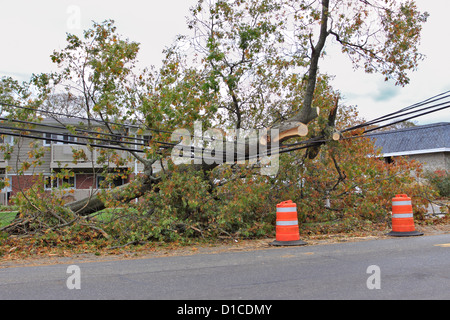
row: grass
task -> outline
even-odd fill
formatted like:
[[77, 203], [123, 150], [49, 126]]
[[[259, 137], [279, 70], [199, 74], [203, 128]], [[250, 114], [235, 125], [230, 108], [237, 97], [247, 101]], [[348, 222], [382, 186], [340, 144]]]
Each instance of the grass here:
[[111, 222], [113, 220], [118, 216], [125, 215], [129, 212], [131, 212], [131, 211], [135, 214], [137, 214], [137, 209], [132, 208], [128, 208], [128, 209], [117, 207], [119, 208], [107, 208], [100, 211], [91, 215], [92, 218], [96, 218], [99, 221], [105, 223]]
[[18, 211], [3, 211], [1, 212], [0, 213], [0, 228], [4, 227], [11, 223], [17, 215]]

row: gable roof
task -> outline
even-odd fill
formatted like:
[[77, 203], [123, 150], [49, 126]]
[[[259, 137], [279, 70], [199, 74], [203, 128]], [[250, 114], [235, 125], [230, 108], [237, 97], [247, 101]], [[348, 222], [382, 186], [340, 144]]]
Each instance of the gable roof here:
[[428, 153], [441, 152], [450, 152], [450, 122], [440, 122], [442, 123], [437, 123], [413, 127], [370, 134], [371, 138], [375, 140], [375, 146], [382, 149], [383, 156], [396, 156]]

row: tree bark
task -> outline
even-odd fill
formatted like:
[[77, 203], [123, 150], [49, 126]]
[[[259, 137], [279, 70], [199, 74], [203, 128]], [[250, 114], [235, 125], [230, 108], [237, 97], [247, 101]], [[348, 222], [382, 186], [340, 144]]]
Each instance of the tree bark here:
[[[146, 175], [141, 176], [137, 176], [132, 182], [115, 188], [109, 191], [111, 193], [107, 196], [112, 198], [113, 200], [125, 203], [142, 196], [146, 192], [150, 191], [155, 184], [161, 180], [160, 178], [151, 177]], [[99, 194], [64, 205], [73, 212], [81, 216], [86, 216], [102, 210], [107, 207]]]
[[[328, 20], [329, 0], [322, 0], [321, 31], [316, 45], [311, 45], [311, 59], [307, 78], [306, 91], [302, 107], [299, 112], [287, 120], [278, 122], [267, 128], [265, 137], [261, 137], [259, 140], [246, 141], [244, 157], [248, 157], [251, 150], [262, 150], [262, 147], [269, 151], [273, 142], [279, 145], [293, 137], [306, 136], [308, 132], [308, 124], [319, 116], [320, 110], [318, 107], [312, 107], [317, 78], [319, 60], [328, 35]], [[138, 177], [129, 184], [111, 190], [111, 195], [116, 201], [127, 202], [141, 196], [146, 192], [150, 191], [155, 184], [160, 181], [160, 177], [156, 177], [151, 174], [147, 174]], [[80, 200], [66, 205], [66, 207], [80, 215], [88, 215], [105, 208], [104, 202], [97, 196]], [[191, 170], [199, 170], [208, 171], [213, 169], [218, 166], [220, 162], [210, 164], [203, 162], [201, 164], [191, 165]], [[317, 154], [319, 148], [317, 144], [313, 144], [315, 150], [309, 154]], [[330, 115], [334, 127], [335, 113]], [[135, 192], [123, 192], [132, 188]], [[337, 108], [337, 103], [335, 109], [331, 112], [336, 112]], [[258, 144], [251, 146], [250, 143]], [[236, 148], [233, 150], [240, 150]]]
[[278, 130], [280, 136], [279, 141], [280, 143], [294, 136], [298, 136], [295, 132], [291, 130], [299, 126], [299, 123], [306, 125], [319, 116], [320, 110], [317, 106], [315, 109], [312, 105], [316, 86], [319, 60], [321, 56], [326, 40], [329, 34], [328, 28], [329, 6], [329, 0], [322, 0], [321, 27], [318, 42], [314, 46], [311, 42], [311, 53], [310, 64], [308, 72], [305, 94], [302, 107], [299, 112], [286, 121], [274, 124], [271, 128]]

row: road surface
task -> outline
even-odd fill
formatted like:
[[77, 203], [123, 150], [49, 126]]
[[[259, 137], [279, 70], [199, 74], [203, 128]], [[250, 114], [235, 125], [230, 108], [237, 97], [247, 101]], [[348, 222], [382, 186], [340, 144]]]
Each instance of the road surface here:
[[180, 300], [180, 305], [186, 307], [181, 301], [193, 299], [236, 300], [242, 299], [261, 300], [338, 299], [450, 299], [450, 234], [429, 236], [393, 238], [377, 240], [297, 247], [279, 247], [253, 251], [207, 254], [102, 262], [76, 263], [70, 265], [53, 265], [33, 267], [15, 267], [0, 269], [0, 300], [16, 299], [125, 299]]

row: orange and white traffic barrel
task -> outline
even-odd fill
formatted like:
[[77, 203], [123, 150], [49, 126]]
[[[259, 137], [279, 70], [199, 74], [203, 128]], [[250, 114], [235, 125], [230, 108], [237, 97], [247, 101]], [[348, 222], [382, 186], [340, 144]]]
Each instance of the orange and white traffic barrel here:
[[395, 236], [419, 236], [424, 234], [415, 230], [414, 220], [413, 215], [411, 198], [404, 194], [398, 194], [392, 200], [392, 231], [386, 235]]
[[287, 246], [304, 245], [307, 243], [300, 240], [298, 221], [297, 208], [296, 203], [293, 203], [291, 199], [277, 204], [276, 221], [276, 240], [270, 244], [272, 245], [281, 246]]

